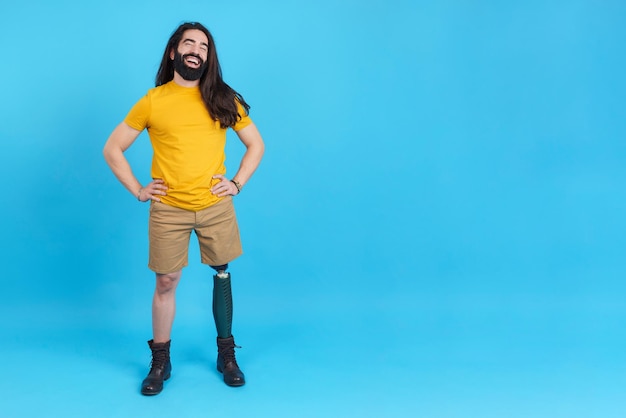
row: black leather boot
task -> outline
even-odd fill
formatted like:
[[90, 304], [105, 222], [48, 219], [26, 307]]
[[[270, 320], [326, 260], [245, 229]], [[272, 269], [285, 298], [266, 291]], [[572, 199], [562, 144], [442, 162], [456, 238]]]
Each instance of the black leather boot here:
[[152, 359], [150, 372], [147, 377], [142, 381], [141, 392], [144, 395], [154, 395], [159, 394], [162, 390], [164, 381], [170, 378], [171, 373], [170, 350], [170, 346], [171, 340], [164, 343], [155, 343], [151, 339], [148, 343], [152, 351]]
[[217, 370], [223, 374], [224, 382], [230, 386], [241, 386], [245, 384], [245, 378], [236, 361], [235, 354], [235, 346], [234, 339], [232, 336], [228, 338], [217, 338], [218, 353], [217, 362]]

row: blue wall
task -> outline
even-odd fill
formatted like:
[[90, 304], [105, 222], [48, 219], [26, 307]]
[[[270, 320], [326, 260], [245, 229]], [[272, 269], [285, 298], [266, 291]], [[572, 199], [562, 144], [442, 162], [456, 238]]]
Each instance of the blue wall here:
[[[547, 286], [596, 286], [585, 278], [616, 278], [622, 271], [624, 185], [624, 57], [618, 52], [626, 33], [617, 27], [625, 8], [620, 2], [534, 2], [520, 6], [489, 2], [316, 2], [297, 4], [242, 2], [232, 6], [191, 2], [180, 11], [159, 10], [168, 4], [123, 2], [99, 6], [67, 1], [53, 5], [42, 2], [9, 5], [2, 18], [2, 38], [6, 44], [0, 130], [3, 146], [1, 169], [4, 182], [3, 228], [7, 238], [6, 262], [12, 287], [42, 297], [60, 290], [54, 278], [60, 276], [86, 291], [112, 279], [108, 271], [143, 266], [145, 211], [118, 185], [103, 163], [100, 150], [108, 135], [138, 97], [150, 88], [165, 41], [178, 22], [192, 19], [205, 22], [215, 34], [225, 76], [253, 104], [252, 115], [267, 140], [268, 152], [260, 171], [239, 201], [249, 256], [266, 270], [277, 261], [292, 275], [316, 275], [328, 271], [359, 274], [390, 272], [400, 286], [408, 278], [500, 275], [495, 286], [527, 286], [512, 278], [533, 282], [539, 275]], [[149, 147], [145, 136], [128, 154], [140, 180], [148, 180]], [[234, 171], [241, 149], [234, 142], [228, 159]]]
[[[153, 275], [147, 270], [147, 207], [134, 200], [110, 173], [100, 153], [105, 140], [133, 104], [151, 86], [164, 45], [174, 28], [185, 19], [204, 22], [215, 36], [225, 79], [252, 104], [251, 114], [266, 140], [267, 154], [259, 170], [237, 202], [246, 255], [232, 265], [233, 275], [241, 276], [239, 318], [267, 309], [316, 313], [331, 306], [340, 313], [357, 312], [414, 318], [421, 306], [488, 311], [497, 319], [528, 314], [550, 319], [556, 306], [571, 310], [589, 323], [619, 313], [623, 319], [626, 182], [625, 32], [626, 3], [618, 1], [360, 1], [170, 2], [159, 1], [90, 3], [67, 0], [55, 2], [34, 1], [1, 6], [0, 33], [4, 48], [0, 110], [3, 260], [5, 328], [16, 329], [96, 317], [104, 312], [114, 319], [146, 320]], [[149, 181], [150, 148], [145, 133], [127, 154], [140, 181]], [[228, 149], [229, 171], [234, 173], [243, 149], [233, 134]], [[202, 277], [211, 273], [199, 265], [197, 250], [192, 250], [186, 277]], [[371, 331], [377, 336], [399, 325], [389, 318]], [[619, 330], [602, 328], [608, 336]], [[192, 299], [191, 289], [180, 298]]]

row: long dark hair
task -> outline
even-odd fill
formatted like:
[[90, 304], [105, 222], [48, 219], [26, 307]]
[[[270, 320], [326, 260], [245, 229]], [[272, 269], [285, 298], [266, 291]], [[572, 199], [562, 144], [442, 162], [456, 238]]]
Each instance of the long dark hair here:
[[209, 113], [214, 120], [219, 121], [222, 128], [232, 127], [243, 115], [239, 115], [236, 102], [242, 105], [247, 116], [250, 107], [245, 101], [242, 96], [223, 81], [214, 41], [212, 35], [206, 27], [196, 22], [185, 22], [178, 27], [171, 36], [165, 49], [155, 82], [156, 86], [165, 84], [174, 78], [174, 65], [170, 57], [171, 51], [176, 51], [185, 31], [192, 29], [200, 30], [208, 37], [207, 67], [200, 80], [200, 89], [202, 98]]

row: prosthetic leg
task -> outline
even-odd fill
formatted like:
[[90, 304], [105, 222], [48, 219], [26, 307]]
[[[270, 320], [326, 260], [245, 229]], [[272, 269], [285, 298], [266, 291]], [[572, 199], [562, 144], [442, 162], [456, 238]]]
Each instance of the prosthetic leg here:
[[227, 273], [228, 264], [219, 266], [210, 266], [218, 272], [213, 277], [214, 281], [213, 296], [213, 313], [218, 336], [217, 339], [218, 355], [217, 360], [217, 370], [223, 374], [224, 382], [230, 386], [241, 386], [245, 384], [245, 378], [236, 361], [235, 354], [235, 347], [240, 348], [234, 344], [234, 338], [231, 333], [232, 327], [232, 297], [230, 273]]

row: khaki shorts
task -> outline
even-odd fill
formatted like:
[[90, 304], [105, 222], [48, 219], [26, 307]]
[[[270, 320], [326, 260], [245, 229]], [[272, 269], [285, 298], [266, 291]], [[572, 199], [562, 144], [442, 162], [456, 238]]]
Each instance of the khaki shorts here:
[[151, 201], [149, 221], [149, 239], [150, 243], [148, 267], [155, 272], [162, 274], [177, 272], [188, 264], [188, 248], [191, 231], [195, 231], [199, 242], [202, 263], [215, 266], [226, 264], [242, 254], [242, 250], [237, 222], [232, 197], [228, 196], [217, 203], [207, 208], [196, 212], [173, 207], [159, 202]]

